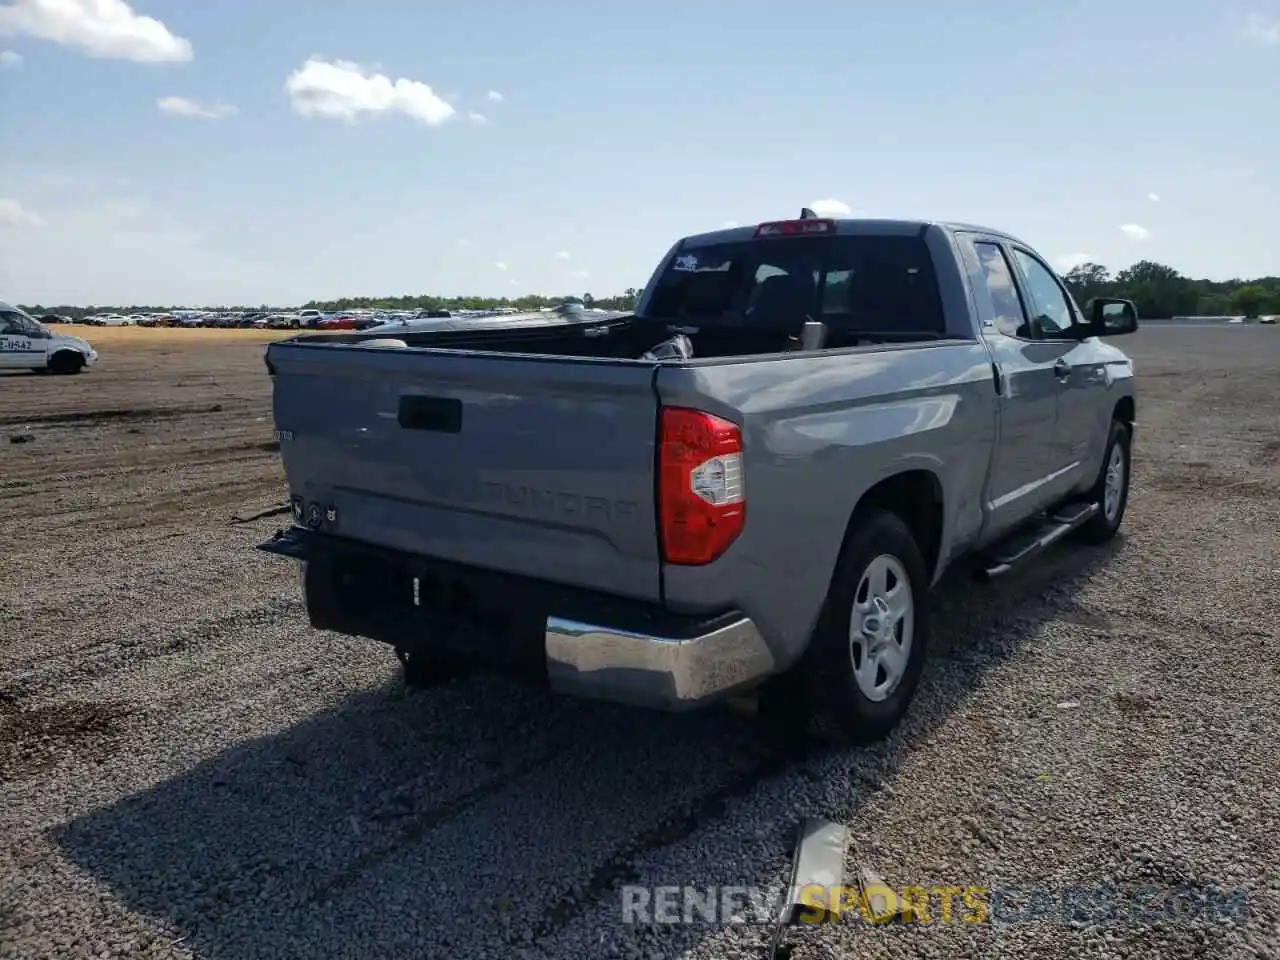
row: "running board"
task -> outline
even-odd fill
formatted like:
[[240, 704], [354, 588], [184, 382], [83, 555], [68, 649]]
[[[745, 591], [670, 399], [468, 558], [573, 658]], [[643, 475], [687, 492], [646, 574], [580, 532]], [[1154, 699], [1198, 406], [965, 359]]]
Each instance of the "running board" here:
[[1098, 503], [1071, 503], [1063, 506], [1032, 524], [1029, 529], [1024, 528], [997, 544], [980, 558], [978, 573], [980, 578], [990, 580], [1002, 575], [1056, 543], [1090, 520], [1099, 510]]

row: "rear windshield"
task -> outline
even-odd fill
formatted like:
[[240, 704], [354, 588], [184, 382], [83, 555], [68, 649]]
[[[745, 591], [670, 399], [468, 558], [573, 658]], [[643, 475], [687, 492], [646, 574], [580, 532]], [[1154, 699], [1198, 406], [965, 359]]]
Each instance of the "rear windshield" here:
[[644, 314], [647, 318], [683, 322], [702, 327], [738, 327], [765, 330], [797, 330], [806, 319], [823, 321], [834, 334], [945, 334], [945, 326], [934, 267], [925, 240], [916, 236], [830, 236], [739, 241], [678, 251], [657, 282]]

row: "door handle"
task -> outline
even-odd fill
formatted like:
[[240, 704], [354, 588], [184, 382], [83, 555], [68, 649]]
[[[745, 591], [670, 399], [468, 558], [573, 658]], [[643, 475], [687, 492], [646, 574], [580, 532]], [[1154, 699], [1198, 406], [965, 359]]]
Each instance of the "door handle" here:
[[1060, 379], [1064, 379], [1071, 375], [1072, 369], [1071, 365], [1064, 359], [1060, 359], [1054, 363], [1054, 372], [1056, 377]]

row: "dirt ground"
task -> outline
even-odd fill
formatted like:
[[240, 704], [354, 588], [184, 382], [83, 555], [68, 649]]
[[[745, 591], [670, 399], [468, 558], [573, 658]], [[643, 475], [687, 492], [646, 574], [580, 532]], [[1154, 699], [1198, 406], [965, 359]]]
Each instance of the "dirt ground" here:
[[149, 327], [128, 326], [102, 327], [78, 324], [52, 325], [51, 330], [65, 335], [82, 337], [99, 349], [118, 347], [131, 350], [138, 348], [146, 349], [157, 344], [181, 344], [193, 347], [202, 347], [241, 343], [265, 343], [295, 335], [297, 330], [275, 330], [251, 328]]
[[1005, 583], [980, 588], [954, 577], [939, 591], [935, 647], [912, 715], [891, 741], [869, 750], [780, 757], [755, 725], [720, 712], [675, 718], [562, 699], [497, 680], [473, 679], [421, 694], [400, 689], [391, 653], [364, 641], [318, 634], [307, 628], [292, 566], [252, 549], [288, 517], [236, 524], [232, 516], [285, 499], [262, 352], [271, 332], [68, 328], [99, 347], [99, 366], [80, 377], [0, 375], [0, 957], [74, 957], [763, 956], [768, 930], [754, 926], [625, 926], [618, 904], [623, 884], [772, 884], [785, 880], [794, 816], [824, 813], [852, 824], [857, 857], [895, 884], [1163, 884], [1174, 889], [1245, 888], [1249, 918], [1128, 923], [936, 924], [927, 931], [849, 923], [796, 934], [795, 958], [844, 956], [1279, 956], [1280, 772], [1280, 331], [1269, 328], [1146, 329], [1125, 341], [1139, 373], [1137, 466], [1124, 537], [1104, 550], [1067, 547]]

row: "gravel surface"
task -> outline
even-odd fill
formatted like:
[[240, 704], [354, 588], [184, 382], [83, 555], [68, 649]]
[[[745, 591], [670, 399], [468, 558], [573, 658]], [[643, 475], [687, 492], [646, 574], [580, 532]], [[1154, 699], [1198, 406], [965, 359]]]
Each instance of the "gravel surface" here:
[[1280, 627], [1280, 431], [1275, 388], [1280, 332], [1268, 328], [1143, 330], [1127, 341], [1140, 375], [1137, 471], [1123, 538], [1105, 549], [1063, 548], [1005, 582], [985, 588], [956, 578], [940, 588], [934, 654], [909, 720], [888, 744], [862, 751], [790, 750], [757, 724], [721, 711], [678, 718], [562, 699], [497, 680], [471, 679], [432, 692], [405, 693], [385, 648], [308, 629], [290, 566], [253, 550], [284, 518], [231, 524], [233, 513], [283, 500], [260, 346], [133, 342], [81, 378], [0, 378], [0, 957], [299, 957], [764, 957], [769, 931], [762, 924], [623, 924], [623, 885], [782, 885], [797, 816], [825, 814], [849, 823], [855, 840], [848, 868], [871, 867], [892, 886], [1109, 887], [1125, 898], [1147, 885], [1177, 890], [1183, 910], [1217, 891], [1247, 891], [1247, 911], [1229, 917], [1148, 915], [1174, 901], [1158, 895], [1136, 921], [1045, 916], [1026, 922], [928, 924], [872, 925], [858, 919], [790, 933], [791, 957], [1280, 957]]

